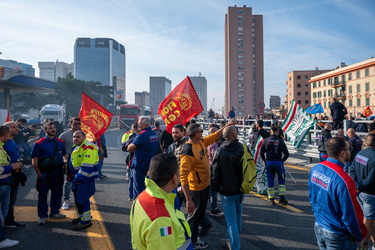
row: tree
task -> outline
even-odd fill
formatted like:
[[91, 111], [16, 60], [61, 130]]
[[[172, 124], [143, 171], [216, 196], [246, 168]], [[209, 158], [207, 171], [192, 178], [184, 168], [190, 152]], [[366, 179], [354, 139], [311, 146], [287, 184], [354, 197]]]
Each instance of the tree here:
[[[97, 101], [102, 104], [105, 108], [109, 103], [113, 102], [113, 88], [109, 86], [101, 86], [101, 82], [95, 82], [91, 81], [87, 82], [74, 78], [70, 72], [65, 78], [58, 78], [56, 86], [55, 94], [55, 98], [60, 101], [60, 104], [65, 104], [66, 108], [66, 112], [67, 118], [71, 117], [78, 116], [81, 105], [81, 93], [84, 92], [95, 100], [103, 99], [103, 102]], [[102, 98], [98, 98], [98, 96], [102, 96]]]

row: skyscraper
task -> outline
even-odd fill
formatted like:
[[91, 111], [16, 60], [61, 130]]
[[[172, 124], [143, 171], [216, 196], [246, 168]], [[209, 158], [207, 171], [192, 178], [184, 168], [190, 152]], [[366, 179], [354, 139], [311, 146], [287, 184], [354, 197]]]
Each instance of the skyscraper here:
[[55, 61], [57, 62], [38, 62], [39, 72], [39, 77], [43, 79], [45, 79], [56, 82], [58, 77], [62, 78], [66, 77], [68, 73], [74, 73], [74, 65], [73, 63], [69, 64], [64, 62]]
[[195, 89], [202, 105], [204, 109], [202, 112], [203, 117], [204, 116], [207, 116], [207, 81], [205, 77], [200, 74], [198, 75], [200, 76], [190, 76], [190, 78]]
[[146, 91], [142, 91], [144, 92], [135, 92], [135, 104], [142, 106], [150, 106], [150, 93]]
[[154, 110], [155, 114], [157, 114], [158, 107], [159, 105], [171, 91], [171, 80], [165, 77], [161, 76], [152, 76], [151, 75], [149, 84], [150, 94], [150, 105]]
[[263, 15], [252, 15], [252, 8], [244, 6], [239, 8], [235, 5], [234, 7], [228, 7], [228, 12], [225, 17], [225, 90], [224, 107], [226, 114], [233, 106], [236, 110], [236, 116], [242, 116], [250, 114], [254, 117], [262, 111], [258, 106], [260, 102], [264, 102], [264, 76], [263, 53]]
[[125, 72], [125, 47], [113, 39], [109, 38], [77, 38], [74, 47], [74, 72], [75, 78], [87, 81], [96, 81], [101, 82], [103, 86], [112, 86], [118, 90], [125, 90], [125, 81], [126, 77]]

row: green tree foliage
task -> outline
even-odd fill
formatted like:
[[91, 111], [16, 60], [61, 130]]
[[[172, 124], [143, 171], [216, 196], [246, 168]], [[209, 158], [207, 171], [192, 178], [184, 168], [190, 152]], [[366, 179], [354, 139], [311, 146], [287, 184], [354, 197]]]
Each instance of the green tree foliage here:
[[84, 92], [103, 106], [106, 107], [109, 103], [113, 103], [113, 87], [105, 86], [101, 86], [101, 82], [95, 82], [91, 81], [87, 82], [74, 78], [72, 74], [68, 74], [66, 78], [58, 78], [56, 86], [55, 95], [55, 99], [58, 100], [59, 104], [65, 104], [66, 108], [66, 112], [67, 118], [70, 117], [78, 116], [81, 105], [81, 93]]
[[49, 94], [37, 93], [32, 92], [30, 93], [22, 93], [12, 94], [11, 97], [11, 104], [10, 111], [12, 114], [17, 113], [26, 113], [31, 109], [35, 109], [40, 110], [44, 105], [49, 104], [58, 104], [58, 103], [55, 99], [53, 94]]

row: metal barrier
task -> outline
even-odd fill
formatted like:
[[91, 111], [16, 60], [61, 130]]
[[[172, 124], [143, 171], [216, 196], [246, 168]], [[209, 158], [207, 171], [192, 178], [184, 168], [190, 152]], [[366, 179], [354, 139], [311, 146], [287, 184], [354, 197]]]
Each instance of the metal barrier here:
[[[322, 128], [315, 122], [314, 128], [310, 129], [309, 133], [305, 138], [300, 147], [296, 148], [289, 142], [287, 136], [285, 140], [289, 153], [295, 155], [306, 157], [308, 162], [311, 163], [315, 159], [319, 159], [319, 153], [317, 144], [320, 137], [321, 132]], [[253, 119], [237, 119], [239, 124], [235, 125], [238, 130], [238, 138], [241, 143], [249, 143], [248, 137], [252, 122], [253, 123], [257, 120]], [[209, 126], [212, 122], [207, 119], [198, 119], [197, 122], [201, 124], [206, 134]], [[271, 124], [275, 123], [275, 120], [263, 120], [265, 124], [264, 128], [269, 129]], [[352, 121], [358, 124], [363, 123], [367, 124], [373, 122], [368, 120]], [[363, 139], [368, 132], [356, 132], [357, 135]], [[220, 125], [220, 122], [223, 121], [227, 122], [229, 119], [217, 119], [216, 123]], [[344, 131], [347, 131], [348, 127], [348, 123], [344, 119]], [[338, 131], [332, 131], [332, 136], [336, 136]], [[327, 120], [323, 120], [322, 123], [327, 123], [333, 121]], [[278, 120], [279, 123], [282, 124], [283, 120]]]

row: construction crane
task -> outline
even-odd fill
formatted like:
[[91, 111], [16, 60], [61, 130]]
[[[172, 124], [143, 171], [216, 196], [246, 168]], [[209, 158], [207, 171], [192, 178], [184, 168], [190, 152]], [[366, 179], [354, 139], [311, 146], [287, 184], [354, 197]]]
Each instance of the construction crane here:
[[210, 108], [212, 109], [214, 104], [215, 98], [213, 98], [211, 104]]

